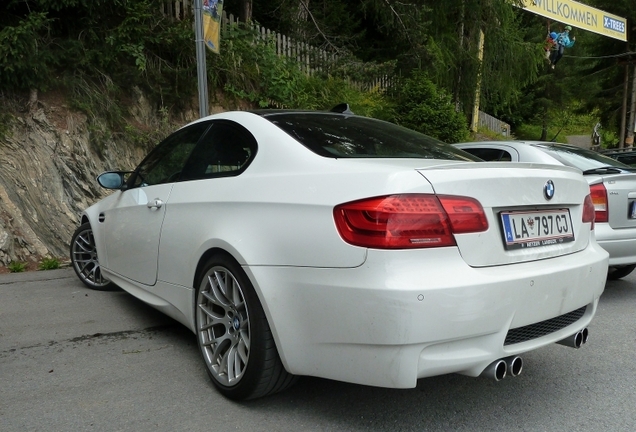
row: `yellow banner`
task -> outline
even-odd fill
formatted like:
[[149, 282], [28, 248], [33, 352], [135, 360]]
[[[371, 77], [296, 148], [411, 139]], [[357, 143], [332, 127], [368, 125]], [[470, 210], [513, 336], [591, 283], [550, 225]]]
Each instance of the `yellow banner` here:
[[570, 0], [523, 0], [523, 8], [538, 15], [575, 27], [624, 41], [627, 41], [627, 23], [626, 19], [586, 5], [581, 3]]
[[212, 51], [216, 53], [220, 53], [220, 34], [223, 0], [203, 0], [203, 22], [204, 40], [207, 47]]

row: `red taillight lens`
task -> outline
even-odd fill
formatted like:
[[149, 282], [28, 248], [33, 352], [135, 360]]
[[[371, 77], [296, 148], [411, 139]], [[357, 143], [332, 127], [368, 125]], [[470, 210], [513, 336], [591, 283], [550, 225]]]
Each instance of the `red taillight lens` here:
[[472, 198], [451, 196], [442, 196], [418, 194], [404, 194], [366, 199], [336, 206], [334, 210], [334, 218], [339, 233], [346, 242], [358, 246], [383, 249], [397, 249], [451, 246], [456, 244], [453, 234], [485, 231], [488, 227], [487, 219], [480, 203]]
[[590, 186], [590, 193], [595, 212], [595, 222], [608, 222], [608, 203], [607, 192], [605, 187], [602, 183]]
[[595, 207], [592, 200], [591, 196], [587, 195], [585, 198], [583, 207], [582, 222], [585, 223], [591, 223], [591, 230], [595, 229], [594, 228], [595, 216]]

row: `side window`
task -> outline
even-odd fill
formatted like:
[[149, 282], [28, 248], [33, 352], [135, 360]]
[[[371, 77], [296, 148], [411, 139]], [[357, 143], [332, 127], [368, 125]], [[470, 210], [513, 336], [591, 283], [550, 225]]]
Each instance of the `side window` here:
[[137, 169], [133, 177], [131, 187], [153, 185], [177, 181], [180, 179], [184, 165], [201, 137], [208, 128], [210, 124], [206, 122], [193, 125], [175, 132], [158, 145], [142, 162]]
[[511, 154], [505, 150], [501, 149], [491, 148], [466, 148], [464, 150], [486, 161], [512, 161]]
[[181, 180], [192, 180], [216, 177], [234, 176], [244, 171], [255, 156], [257, 148], [256, 140], [248, 130], [234, 122], [223, 120], [213, 121], [210, 128], [193, 151], [183, 170]]

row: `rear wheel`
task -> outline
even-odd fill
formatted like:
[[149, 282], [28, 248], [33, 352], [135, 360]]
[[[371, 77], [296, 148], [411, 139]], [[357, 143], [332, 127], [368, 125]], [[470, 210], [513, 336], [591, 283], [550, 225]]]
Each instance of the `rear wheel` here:
[[624, 277], [632, 273], [635, 268], [636, 270], [636, 264], [631, 265], [619, 266], [610, 266], [608, 272], [608, 279], [612, 280], [616, 280]]
[[213, 256], [204, 266], [197, 284], [195, 319], [198, 344], [209, 375], [217, 389], [228, 398], [236, 400], [253, 399], [284, 390], [295, 382], [295, 377], [284, 369], [274, 342], [273, 337], [262, 307], [254, 289], [241, 267], [231, 258], [225, 254]]
[[93, 232], [89, 222], [80, 226], [73, 234], [70, 247], [70, 256], [73, 268], [81, 281], [88, 287], [95, 290], [103, 290], [103, 291], [116, 289], [116, 286], [102, 274], [98, 258]]

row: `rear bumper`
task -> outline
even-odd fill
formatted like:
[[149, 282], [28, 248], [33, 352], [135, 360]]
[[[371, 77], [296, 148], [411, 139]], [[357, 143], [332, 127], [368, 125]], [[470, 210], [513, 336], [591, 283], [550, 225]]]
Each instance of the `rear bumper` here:
[[[418, 378], [449, 373], [477, 376], [494, 360], [532, 350], [560, 340], [587, 326], [592, 319], [605, 284], [607, 269], [607, 253], [592, 240], [588, 248], [580, 252], [546, 260], [487, 268], [472, 268], [466, 265], [456, 248], [410, 251], [386, 251], [370, 250], [367, 261], [360, 267], [352, 269], [328, 269], [285, 267], [245, 267], [260, 296], [285, 367], [293, 374], [315, 376], [368, 385], [399, 388], [415, 387]], [[585, 306], [586, 313], [576, 322], [553, 333], [524, 342], [503, 346], [508, 330], [560, 316]]]
[[610, 227], [608, 223], [597, 223], [595, 226], [595, 233], [598, 244], [609, 253], [609, 266], [620, 265], [636, 264], [636, 228], [614, 229]]

